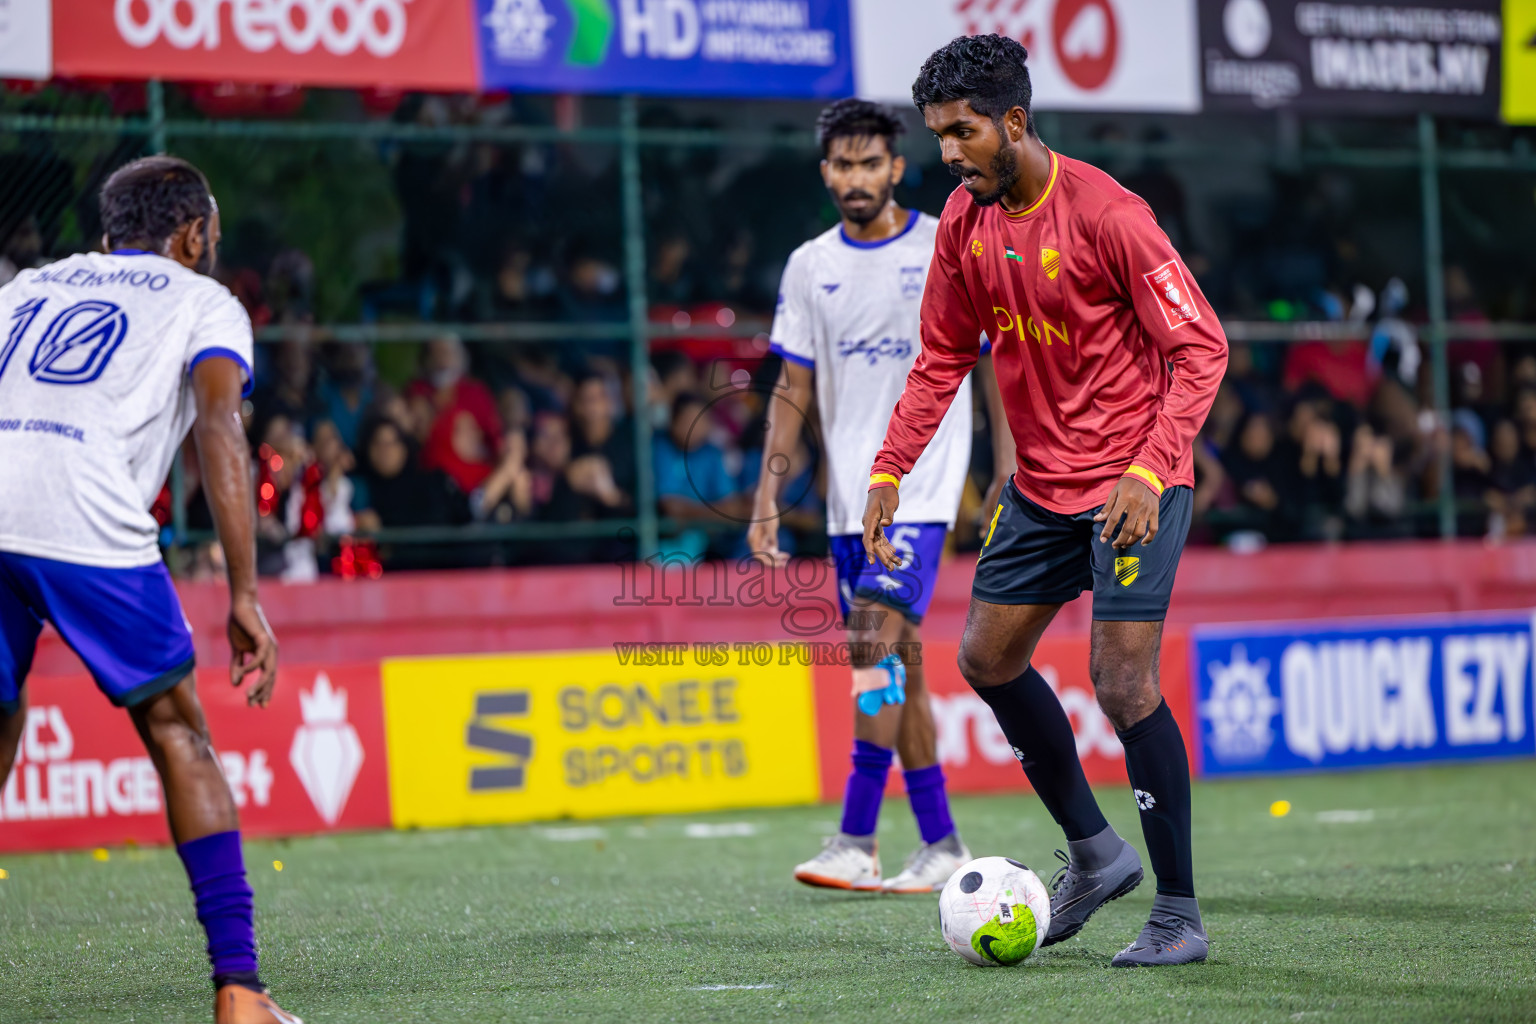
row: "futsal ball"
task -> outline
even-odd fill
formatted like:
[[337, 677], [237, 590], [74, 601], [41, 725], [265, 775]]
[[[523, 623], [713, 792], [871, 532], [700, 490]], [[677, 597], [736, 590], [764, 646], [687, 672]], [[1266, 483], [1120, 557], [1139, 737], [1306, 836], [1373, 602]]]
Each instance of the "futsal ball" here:
[[1005, 857], [984, 857], [970, 861], [955, 872], [946, 883], [940, 898], [940, 921], [943, 938], [953, 951], [969, 962], [982, 966], [1013, 966], [1028, 958], [1044, 937], [1050, 921], [1050, 896], [1040, 878], [1022, 863]]

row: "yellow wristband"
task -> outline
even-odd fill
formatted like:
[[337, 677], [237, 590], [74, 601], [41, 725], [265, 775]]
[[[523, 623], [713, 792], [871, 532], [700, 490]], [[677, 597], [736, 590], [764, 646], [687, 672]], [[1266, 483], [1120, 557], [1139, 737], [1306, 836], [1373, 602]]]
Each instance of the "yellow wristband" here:
[[1141, 466], [1130, 465], [1124, 473], [1128, 476], [1134, 476], [1146, 483], [1160, 496], [1166, 488], [1158, 476], [1151, 471]]
[[870, 478], [870, 489], [882, 486], [890, 486], [899, 488], [900, 483], [900, 479], [891, 473], [878, 473], [872, 474]]

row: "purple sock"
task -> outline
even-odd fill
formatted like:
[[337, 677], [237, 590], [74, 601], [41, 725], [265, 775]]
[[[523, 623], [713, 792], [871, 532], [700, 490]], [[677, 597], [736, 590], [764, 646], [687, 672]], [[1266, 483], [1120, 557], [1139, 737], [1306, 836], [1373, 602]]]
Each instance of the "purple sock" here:
[[177, 846], [195, 897], [197, 916], [207, 935], [207, 949], [216, 985], [227, 983], [256, 984], [258, 964], [255, 944], [253, 914], [253, 894], [246, 877], [239, 831], [230, 831], [206, 836]]
[[846, 783], [841, 831], [847, 835], [866, 836], [874, 834], [888, 774], [893, 758], [893, 751], [862, 740], [855, 740], [852, 758], [853, 768]]
[[943, 772], [940, 766], [936, 764], [925, 768], [904, 771], [905, 783], [911, 808], [916, 818], [922, 840], [925, 844], [937, 842], [955, 832], [955, 827], [950, 814]]

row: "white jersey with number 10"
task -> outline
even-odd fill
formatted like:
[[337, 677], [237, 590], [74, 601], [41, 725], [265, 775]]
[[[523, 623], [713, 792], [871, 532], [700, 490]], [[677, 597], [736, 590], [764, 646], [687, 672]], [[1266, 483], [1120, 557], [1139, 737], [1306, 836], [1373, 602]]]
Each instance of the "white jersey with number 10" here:
[[0, 550], [90, 566], [126, 568], [159, 562], [158, 526], [149, 510], [197, 413], [189, 373], [204, 357], [228, 357], [242, 366], [249, 387], [253, 342], [248, 314], [226, 287], [163, 256], [127, 250], [112, 254], [81, 254], [20, 274], [0, 291], [0, 509]]

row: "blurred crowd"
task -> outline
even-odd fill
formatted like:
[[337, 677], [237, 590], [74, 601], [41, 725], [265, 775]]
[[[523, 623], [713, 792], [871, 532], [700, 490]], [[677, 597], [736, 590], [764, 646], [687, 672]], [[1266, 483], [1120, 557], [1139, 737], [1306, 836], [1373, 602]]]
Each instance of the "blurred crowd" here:
[[[292, 339], [258, 349], [257, 386], [247, 406], [258, 506], [259, 570], [297, 582], [325, 573], [377, 576], [385, 568], [418, 568], [497, 564], [550, 564], [634, 558], [639, 487], [633, 383], [626, 362], [576, 346], [465, 344], [455, 335], [445, 333], [418, 347], [416, 372], [397, 384], [382, 378], [369, 345]], [[777, 371], [760, 358], [750, 368], [722, 359], [703, 364], [681, 347], [654, 352], [644, 385], [646, 416], [653, 433], [649, 456], [657, 514], [664, 518], [663, 552], [695, 556], [744, 556], [745, 520], [759, 469], [767, 398], [753, 372]], [[787, 551], [824, 552], [818, 461], [807, 436], [796, 453], [785, 492], [791, 500], [781, 541]], [[495, 531], [463, 532], [466, 526], [593, 523], [582, 535], [542, 540], [508, 540]], [[210, 525], [192, 460], [188, 460], [188, 525], [195, 529]], [[217, 550], [206, 547], [191, 572], [217, 570]], [[171, 516], [169, 489], [156, 512], [168, 524]]]
[[1445, 276], [1450, 319], [1468, 335], [1448, 344], [1449, 423], [1434, 412], [1432, 360], [1416, 331], [1401, 317], [1408, 300], [1406, 286], [1394, 279], [1377, 295], [1363, 286], [1326, 293], [1318, 303], [1356, 338], [1275, 345], [1233, 345], [1228, 371], [1196, 448], [1196, 537], [1248, 549], [1273, 541], [1401, 538], [1439, 536], [1440, 497], [1448, 488], [1454, 500], [1457, 534], [1497, 539], [1530, 533], [1536, 504], [1536, 350], [1476, 336], [1486, 322], [1465, 269], [1451, 265]]

